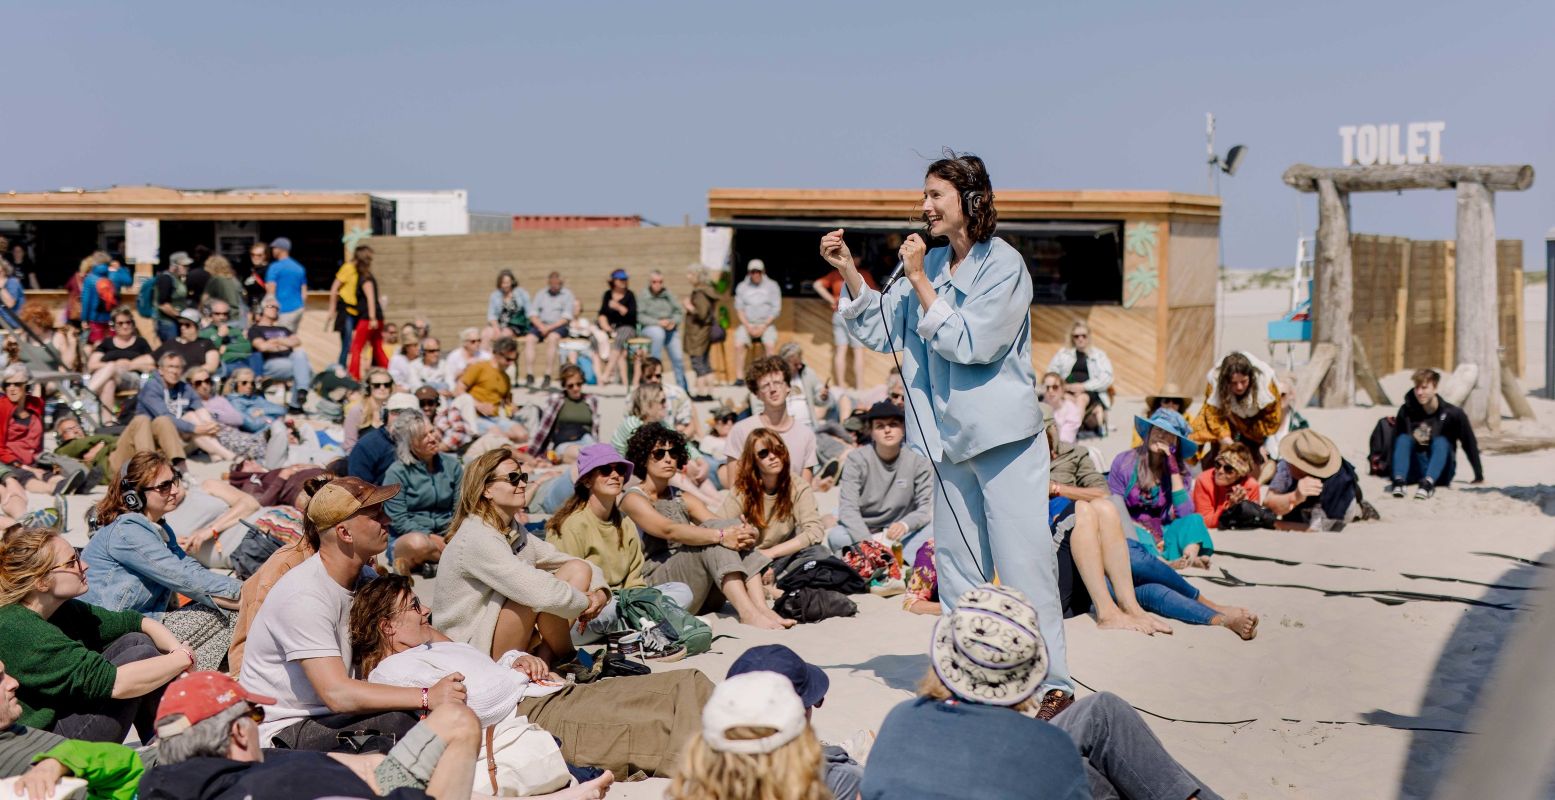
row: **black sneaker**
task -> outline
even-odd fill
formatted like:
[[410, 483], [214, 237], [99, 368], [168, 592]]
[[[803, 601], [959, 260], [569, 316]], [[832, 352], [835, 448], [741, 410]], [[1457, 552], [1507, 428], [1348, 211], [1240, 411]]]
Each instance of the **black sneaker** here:
[[75, 471], [66, 475], [54, 488], [53, 494], [57, 497], [69, 494], [81, 485], [85, 475], [82, 471]]
[[1405, 487], [1403, 483], [1399, 481], [1393, 481], [1390, 486], [1390, 493], [1395, 498], [1403, 498], [1405, 495]]
[[1420, 481], [1415, 494], [1415, 499], [1420, 500], [1430, 499], [1434, 494], [1434, 482], [1427, 478]]

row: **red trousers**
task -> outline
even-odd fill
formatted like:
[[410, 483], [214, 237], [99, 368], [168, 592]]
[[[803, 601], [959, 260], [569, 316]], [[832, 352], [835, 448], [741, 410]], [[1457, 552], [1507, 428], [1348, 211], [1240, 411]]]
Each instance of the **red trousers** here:
[[371, 350], [372, 366], [387, 368], [389, 362], [383, 343], [381, 322], [375, 324], [367, 320], [358, 320], [352, 340], [348, 369], [353, 378], [359, 381], [363, 379], [362, 364], [362, 355], [364, 348], [370, 344]]

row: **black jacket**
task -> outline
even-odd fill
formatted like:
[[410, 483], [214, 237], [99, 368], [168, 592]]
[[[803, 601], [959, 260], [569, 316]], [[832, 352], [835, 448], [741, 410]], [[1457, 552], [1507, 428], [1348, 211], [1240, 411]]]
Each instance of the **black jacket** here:
[[[137, 795], [143, 800], [303, 800], [332, 796], [373, 798], [377, 795], [348, 768], [323, 753], [266, 749], [263, 763], [241, 762], [223, 758], [199, 757], [169, 766], [157, 766], [144, 773]], [[386, 796], [398, 800], [413, 800], [428, 797], [422, 790], [402, 788]]]
[[1430, 429], [1432, 438], [1439, 436], [1447, 440], [1450, 446], [1447, 466], [1439, 485], [1449, 485], [1455, 472], [1456, 450], [1460, 442], [1471, 467], [1476, 481], [1484, 478], [1477, 439], [1464, 410], [1438, 397], [1436, 413], [1428, 413], [1420, 404], [1413, 391], [1409, 391], [1395, 418], [1395, 437], [1411, 437], [1417, 426], [1426, 426]]

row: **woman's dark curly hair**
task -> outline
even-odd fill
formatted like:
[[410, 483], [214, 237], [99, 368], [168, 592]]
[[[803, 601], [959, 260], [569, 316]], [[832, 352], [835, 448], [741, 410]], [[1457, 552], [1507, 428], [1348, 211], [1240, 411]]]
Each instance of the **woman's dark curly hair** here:
[[[968, 153], [957, 154], [947, 148], [940, 159], [930, 164], [925, 175], [937, 177], [950, 183], [962, 195], [962, 209], [972, 211], [967, 216], [968, 233], [973, 242], [984, 242], [991, 238], [996, 228], [997, 218], [991, 181], [982, 158]], [[976, 203], [968, 203], [968, 192], [979, 193]]]
[[638, 428], [629, 439], [624, 456], [634, 464], [634, 474], [646, 477], [648, 464], [653, 450], [661, 446], [667, 446], [674, 450], [678, 470], [685, 466], [689, 457], [686, 437], [677, 430], [658, 424], [645, 424]]

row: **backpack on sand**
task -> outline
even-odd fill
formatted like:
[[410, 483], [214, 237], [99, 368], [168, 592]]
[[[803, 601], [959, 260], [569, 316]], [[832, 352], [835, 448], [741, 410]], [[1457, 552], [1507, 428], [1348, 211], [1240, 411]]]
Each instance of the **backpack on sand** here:
[[774, 610], [781, 616], [803, 623], [818, 622], [827, 618], [853, 616], [857, 614], [857, 604], [842, 593], [833, 590], [811, 587], [802, 587], [787, 591], [778, 601]]
[[802, 588], [826, 589], [846, 594], [860, 594], [868, 592], [868, 584], [853, 567], [833, 555], [808, 560], [791, 566], [776, 580], [776, 586], [786, 592]]
[[714, 637], [709, 626], [690, 612], [682, 608], [654, 587], [622, 589], [615, 593], [620, 619], [634, 630], [640, 629], [642, 619], [646, 618], [666, 633], [674, 643], [684, 648], [687, 656], [709, 652]]

